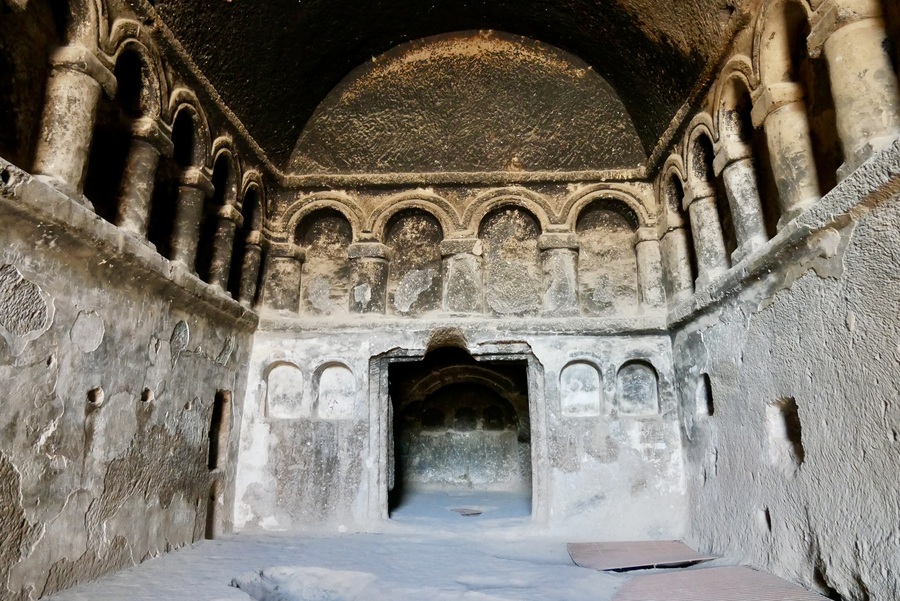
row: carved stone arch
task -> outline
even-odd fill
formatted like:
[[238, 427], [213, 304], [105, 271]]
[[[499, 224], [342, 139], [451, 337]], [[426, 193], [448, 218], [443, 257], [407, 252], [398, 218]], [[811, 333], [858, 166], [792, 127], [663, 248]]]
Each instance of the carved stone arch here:
[[[517, 383], [510, 378], [501, 375], [489, 368], [475, 365], [449, 365], [432, 372], [415, 384], [404, 398], [403, 403], [397, 410], [401, 410], [411, 403], [423, 400], [435, 392], [451, 383], [476, 383], [484, 386], [492, 390], [505, 399], [510, 400], [517, 395]], [[517, 411], [524, 408], [516, 406]]]
[[351, 419], [356, 417], [360, 384], [357, 375], [349, 365], [342, 360], [326, 360], [314, 370], [312, 379], [314, 393], [313, 414], [320, 419], [338, 420]]
[[734, 98], [730, 97], [731, 87], [736, 80], [747, 89], [751, 95], [756, 91], [759, 85], [759, 81], [751, 62], [751, 58], [745, 55], [737, 55], [730, 57], [717, 78], [713, 95], [713, 121], [720, 138], [724, 130], [721, 118], [722, 110], [733, 109], [736, 103]]
[[304, 402], [304, 387], [306, 376], [297, 362], [282, 358], [269, 360], [264, 366], [261, 373], [262, 381], [266, 383], [265, 397], [261, 399], [264, 415], [270, 418], [280, 418], [293, 419], [308, 416], [309, 409]]
[[[263, 182], [262, 174], [257, 169], [249, 169], [244, 173], [242, 183], [240, 189], [240, 206], [244, 209], [246, 209], [244, 201], [251, 189], [255, 188], [257, 192], [258, 227], [253, 227], [254, 230], [261, 230], [269, 211], [268, 204], [268, 199], [266, 193], [266, 189]], [[248, 229], [252, 224], [247, 224]]]
[[688, 127], [684, 147], [684, 162], [683, 164], [688, 184], [693, 182], [697, 179], [697, 174], [693, 168], [693, 163], [695, 148], [698, 139], [702, 136], [706, 136], [713, 148], [718, 140], [717, 131], [712, 117], [708, 112], [704, 111], [697, 114], [691, 121]]
[[[293, 236], [303, 219], [315, 212], [324, 209], [332, 209], [343, 215], [351, 225], [353, 241], [357, 241], [364, 222], [363, 212], [355, 199], [345, 193], [327, 192], [321, 192], [308, 195], [297, 200], [288, 207], [280, 221], [272, 224], [278, 233], [285, 233], [289, 239]], [[283, 231], [277, 227], [281, 224], [285, 225]]]
[[195, 167], [210, 167], [209, 158], [211, 157], [212, 137], [208, 119], [195, 93], [190, 88], [178, 87], [171, 92], [165, 112], [165, 118], [169, 126], [173, 127], [180, 111], [186, 110], [191, 112], [193, 122], [195, 127], [196, 159]]
[[751, 53], [752, 71], [760, 86], [783, 82], [785, 78], [772, 76], [767, 59], [772, 57], [772, 53], [767, 52], [767, 44], [781, 35], [789, 35], [793, 32], [778, 31], [778, 27], [774, 29], [772, 21], [776, 12], [784, 9], [786, 5], [793, 4], [803, 9], [806, 13], [807, 23], [815, 12], [807, 0], [775, 0], [771, 2], [763, 2], [754, 26], [753, 44]]
[[639, 416], [657, 415], [660, 411], [661, 407], [660, 375], [661, 370], [652, 359], [641, 355], [626, 358], [616, 370], [616, 406], [620, 414]]
[[134, 51], [139, 55], [147, 69], [147, 76], [145, 80], [144, 97], [147, 104], [144, 116], [165, 119], [164, 111], [168, 97], [168, 86], [160, 54], [148, 31], [138, 22], [130, 19], [117, 19], [112, 26], [105, 50], [114, 65], [122, 53], [128, 51]]
[[534, 191], [518, 187], [510, 187], [490, 190], [478, 195], [471, 201], [463, 215], [463, 226], [469, 231], [477, 233], [485, 217], [496, 209], [506, 207], [517, 207], [530, 213], [536, 220], [540, 226], [542, 232], [548, 231], [551, 225], [557, 221], [555, 212], [549, 199]]
[[620, 189], [602, 184], [581, 189], [566, 200], [562, 215], [566, 215], [566, 224], [570, 231], [575, 231], [578, 220], [584, 209], [596, 200], [607, 200], [621, 207], [627, 211], [629, 219], [635, 223], [635, 229], [655, 225], [656, 220], [651, 218], [645, 204], [630, 191]]
[[418, 209], [430, 215], [440, 224], [443, 236], [446, 238], [460, 226], [460, 218], [453, 205], [441, 196], [432, 193], [415, 191], [399, 194], [385, 199], [382, 205], [372, 211], [366, 223], [367, 231], [370, 231], [377, 240], [384, 242], [387, 226], [393, 217], [409, 209]]
[[[671, 154], [661, 170], [657, 183], [657, 196], [661, 214], [661, 220], [665, 228], [669, 229], [672, 222], [671, 214], [674, 210], [679, 222], [681, 221], [680, 213], [683, 209], [683, 191], [686, 184], [686, 177], [684, 161], [680, 154]], [[673, 205], [670, 201], [669, 196], [669, 185], [673, 177], [682, 189], [682, 200], [677, 205]]]
[[230, 205], [239, 207], [240, 199], [239, 195], [240, 191], [241, 174], [240, 167], [237, 155], [233, 150], [232, 140], [228, 137], [222, 136], [214, 140], [213, 144], [210, 163], [212, 167], [215, 180], [215, 166], [221, 160], [227, 160], [231, 171], [231, 181], [229, 185], [230, 189], [223, 191], [222, 198], [222, 205]]

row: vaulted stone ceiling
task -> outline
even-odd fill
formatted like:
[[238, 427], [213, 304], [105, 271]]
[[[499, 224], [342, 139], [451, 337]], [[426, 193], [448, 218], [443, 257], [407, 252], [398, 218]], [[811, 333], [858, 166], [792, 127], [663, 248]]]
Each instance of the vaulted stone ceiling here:
[[274, 163], [284, 165], [310, 116], [332, 88], [357, 66], [403, 42], [452, 31], [491, 29], [527, 37], [547, 43], [580, 57], [609, 82], [624, 102], [646, 151], [650, 152], [692, 90], [704, 68], [722, 44], [739, 0], [446, 0], [268, 0], [157, 0], [156, 10]]

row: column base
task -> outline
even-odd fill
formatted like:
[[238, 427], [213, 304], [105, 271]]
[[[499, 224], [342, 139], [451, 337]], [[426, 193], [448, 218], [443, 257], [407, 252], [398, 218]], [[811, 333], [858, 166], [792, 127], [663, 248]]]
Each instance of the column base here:
[[853, 160], [846, 161], [838, 167], [836, 173], [838, 182], [842, 181], [873, 156], [883, 150], [892, 145], [896, 140], [900, 139], [900, 132], [895, 132], [889, 135], [882, 136], [868, 140], [863, 147], [855, 149], [851, 154]]
[[779, 231], [818, 202], [819, 198], [818, 197], [801, 202], [793, 208], [783, 213], [777, 223], [777, 228]]
[[718, 269], [712, 272], [699, 275], [695, 281], [695, 291], [705, 288], [715, 281], [721, 276], [727, 272], [727, 269]]
[[749, 255], [764, 245], [768, 241], [762, 237], [755, 237], [747, 241], [736, 249], [731, 256], [732, 265], [735, 265], [739, 263]]
[[36, 174], [35, 179], [53, 188], [79, 204], [95, 212], [94, 204], [81, 192], [67, 182], [52, 175]]

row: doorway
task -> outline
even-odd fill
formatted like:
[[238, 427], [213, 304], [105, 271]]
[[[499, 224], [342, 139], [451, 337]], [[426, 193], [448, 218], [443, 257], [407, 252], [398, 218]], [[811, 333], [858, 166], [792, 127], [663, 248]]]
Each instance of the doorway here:
[[529, 412], [528, 363], [523, 359], [478, 361], [462, 348], [442, 348], [428, 352], [421, 360], [390, 362], [388, 370], [389, 389], [392, 407], [391, 432], [389, 443], [388, 510], [391, 519], [456, 517], [517, 518], [531, 516], [532, 474], [531, 424]]

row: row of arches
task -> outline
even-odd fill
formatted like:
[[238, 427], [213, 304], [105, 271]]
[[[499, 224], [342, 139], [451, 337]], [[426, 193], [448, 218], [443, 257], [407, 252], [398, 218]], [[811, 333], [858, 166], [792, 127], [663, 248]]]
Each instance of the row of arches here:
[[337, 203], [304, 213], [296, 222], [292, 242], [303, 265], [277, 285], [298, 290], [282, 308], [309, 314], [337, 314], [349, 312], [384, 312], [400, 315], [417, 315], [438, 311], [470, 313], [483, 312], [498, 315], [528, 315], [542, 312], [612, 316], [633, 314], [660, 305], [658, 243], [651, 228], [641, 228], [639, 218], [629, 206], [615, 199], [599, 197], [582, 207], [571, 231], [543, 231], [540, 218], [512, 199], [485, 214], [474, 233], [447, 231], [441, 219], [423, 205], [396, 210], [385, 223], [382, 238], [372, 239], [356, 233], [347, 209]]
[[4, 111], [1, 130], [13, 132], [9, 141], [0, 139], [0, 153], [94, 210], [99, 217], [154, 245], [160, 253], [249, 305], [257, 300], [266, 199], [261, 173], [243, 165], [227, 131], [215, 135], [195, 93], [183, 85], [171, 82], [168, 69], [145, 26], [124, 16], [110, 15], [101, 1], [32, 0], [15, 19], [33, 24], [40, 41], [23, 36], [3, 41], [13, 45], [8, 55], [23, 61], [22, 70], [43, 75], [43, 79], [26, 76], [17, 69], [3, 70], [0, 79], [9, 79], [12, 99], [31, 100], [41, 111]]
[[753, 29], [739, 37], [736, 54], [728, 60], [707, 99], [706, 108], [694, 117], [657, 178], [657, 196], [662, 218], [665, 281], [669, 298], [677, 300], [710, 283], [761, 246], [873, 154], [900, 136], [900, 106], [895, 55], [886, 32], [896, 32], [896, 15], [876, 1], [851, 5], [841, 0], [821, 3], [815, 11], [803, 0], [776, 0], [765, 4]]
[[641, 359], [631, 359], [622, 364], [616, 371], [616, 383], [615, 394], [612, 399], [605, 398], [601, 372], [593, 362], [585, 359], [570, 362], [561, 370], [559, 378], [560, 406], [562, 416], [570, 418], [593, 417], [604, 415], [614, 408], [618, 415], [633, 416], [649, 416], [658, 415], [660, 410], [659, 377], [656, 369], [651, 362]]

